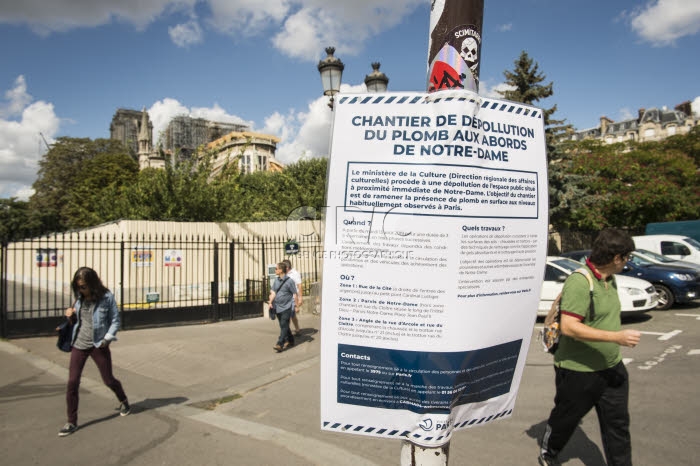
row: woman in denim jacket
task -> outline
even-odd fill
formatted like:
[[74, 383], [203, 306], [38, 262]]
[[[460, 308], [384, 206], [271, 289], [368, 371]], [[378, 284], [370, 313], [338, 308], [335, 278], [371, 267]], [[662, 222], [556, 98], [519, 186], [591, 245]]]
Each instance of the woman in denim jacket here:
[[68, 421], [60, 431], [58, 435], [62, 437], [72, 434], [77, 428], [77, 419], [80, 381], [83, 369], [88, 357], [92, 358], [99, 370], [103, 381], [115, 394], [120, 404], [119, 410], [122, 417], [130, 414], [130, 407], [120, 381], [113, 377], [111, 355], [109, 344], [116, 339], [116, 334], [120, 327], [120, 315], [114, 296], [103, 284], [95, 271], [87, 267], [81, 267], [76, 272], [71, 284], [76, 301], [73, 307], [66, 309], [65, 316], [74, 323], [71, 342], [72, 346], [70, 355], [69, 376], [66, 396]]

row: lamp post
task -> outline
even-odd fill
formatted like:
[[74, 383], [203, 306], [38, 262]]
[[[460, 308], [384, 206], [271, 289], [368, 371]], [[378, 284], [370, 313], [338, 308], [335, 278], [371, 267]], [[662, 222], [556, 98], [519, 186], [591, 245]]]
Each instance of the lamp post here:
[[327, 57], [319, 62], [318, 67], [320, 73], [324, 91], [324, 95], [330, 96], [329, 108], [333, 109], [334, 101], [334, 95], [339, 92], [344, 65], [341, 60], [334, 56], [335, 48], [333, 47], [327, 47], [325, 50], [327, 54]]
[[[344, 65], [340, 59], [334, 56], [335, 47], [326, 47], [327, 57], [318, 63], [318, 69], [320, 73], [324, 92], [324, 95], [330, 96], [329, 107], [334, 109], [334, 95], [339, 92]], [[373, 71], [369, 74], [365, 76], [364, 82], [367, 88], [368, 92], [375, 93], [386, 92], [389, 79], [383, 72], [379, 71], [380, 65], [379, 61], [371, 64]]]
[[364, 82], [365, 82], [368, 92], [377, 93], [386, 92], [389, 79], [384, 73], [379, 71], [380, 66], [380, 62], [375, 62], [371, 64], [373, 70], [370, 74], [366, 75]]

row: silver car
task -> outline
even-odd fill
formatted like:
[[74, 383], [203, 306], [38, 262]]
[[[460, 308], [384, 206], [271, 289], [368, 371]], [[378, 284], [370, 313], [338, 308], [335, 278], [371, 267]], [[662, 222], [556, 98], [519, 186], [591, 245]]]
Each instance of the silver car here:
[[[642, 279], [616, 274], [615, 277], [618, 293], [620, 299], [622, 316], [627, 316], [644, 313], [656, 307], [658, 300], [658, 296], [652, 284]], [[556, 256], [548, 256], [538, 309], [538, 317], [546, 316], [556, 298], [561, 291], [566, 278], [577, 269], [581, 268], [582, 264], [572, 259]]]

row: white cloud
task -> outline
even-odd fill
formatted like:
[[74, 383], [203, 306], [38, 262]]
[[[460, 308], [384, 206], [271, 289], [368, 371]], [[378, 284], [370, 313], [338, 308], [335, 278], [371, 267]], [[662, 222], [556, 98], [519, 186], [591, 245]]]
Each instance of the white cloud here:
[[[21, 76], [16, 79], [14, 87], [4, 93], [7, 101], [0, 101], [0, 109], [5, 110], [0, 116], [0, 198], [16, 197], [26, 200], [33, 193], [31, 186], [37, 177], [38, 163], [47, 150], [42, 135], [50, 146], [57, 135], [61, 121], [54, 111], [53, 104], [41, 101], [31, 103], [31, 96], [27, 93], [25, 78]], [[154, 139], [158, 139], [173, 117], [183, 115], [214, 121], [243, 124], [252, 128], [254, 123], [228, 113], [216, 103], [211, 107], [198, 107], [188, 108], [173, 98], [166, 98], [153, 104], [148, 110], [154, 129]], [[281, 134], [285, 139], [296, 133], [296, 129], [291, 132], [285, 131], [283, 124], [278, 124], [273, 134]], [[305, 118], [300, 118], [296, 124], [303, 127]], [[24, 108], [18, 108], [18, 103], [23, 103]]]
[[508, 24], [503, 24], [498, 26], [497, 30], [500, 32], [507, 32], [512, 30], [513, 26], [513, 24], [511, 23], [506, 23]]
[[501, 99], [504, 97], [498, 92], [502, 92], [510, 90], [515, 90], [514, 86], [501, 82], [494, 85], [490, 87], [487, 81], [480, 81], [479, 86], [479, 95], [483, 97]]
[[13, 88], [5, 92], [5, 97], [8, 103], [4, 104], [0, 103], [0, 118], [16, 116], [20, 114], [32, 100], [32, 96], [27, 93], [27, 88], [25, 78], [22, 74], [16, 78]]
[[282, 139], [277, 148], [275, 157], [284, 164], [289, 164], [304, 159], [327, 156], [332, 114], [330, 109], [327, 105], [327, 98], [320, 97], [309, 104], [307, 112], [291, 113], [285, 116], [276, 114], [266, 120], [266, 125], [262, 132], [276, 135]]
[[136, 28], [141, 29], [147, 26], [165, 12], [182, 10], [190, 11], [198, 0], [54, 0], [49, 2], [42, 0], [24, 0], [15, 2], [2, 2], [0, 9], [0, 23], [26, 24], [38, 34], [45, 35], [55, 32], [62, 32], [81, 27], [93, 27], [110, 23], [116, 20], [133, 24]]
[[677, 39], [698, 33], [700, 29], [700, 3], [696, 0], [691, 1], [685, 0], [657, 0], [631, 13], [631, 26], [643, 39], [655, 46], [662, 46], [673, 45]]
[[280, 24], [294, 5], [306, 3], [305, 1], [291, 0], [207, 0], [212, 13], [209, 21], [216, 30], [232, 34], [240, 34], [246, 36], [258, 35], [260, 31]]
[[[203, 38], [202, 25], [235, 37], [268, 37], [273, 45], [290, 57], [313, 61], [318, 59], [318, 51], [330, 43], [335, 44], [340, 54], [357, 54], [367, 39], [398, 24], [426, 0], [338, 0], [331, 2], [324, 0], [51, 0], [25, 0], [13, 2], [0, 2], [0, 23], [25, 24], [38, 34], [46, 35], [82, 27], [94, 27], [118, 21], [131, 24], [139, 30], [175, 12], [191, 17], [189, 21], [169, 26], [168, 33], [174, 44], [183, 47], [201, 42]], [[199, 11], [208, 11], [199, 21], [193, 18], [196, 5]]]
[[180, 47], [186, 48], [194, 44], [201, 43], [203, 40], [203, 36], [201, 28], [198, 22], [193, 19], [186, 23], [179, 24], [168, 28], [168, 32], [173, 43]]
[[15, 82], [15, 86], [4, 94], [8, 102], [0, 102], [0, 108], [5, 109], [4, 113], [0, 114], [0, 198], [15, 197], [26, 200], [32, 194], [31, 185], [36, 179], [38, 162], [47, 150], [41, 135], [51, 144], [59, 129], [60, 121], [56, 115], [52, 104], [41, 101], [31, 103], [31, 97], [26, 91], [26, 83], [23, 76], [19, 76]]
[[633, 111], [626, 107], [622, 107], [618, 112], [618, 117], [617, 121], [624, 121], [633, 119], [638, 117], [638, 113]]
[[[283, 163], [288, 164], [293, 163], [301, 159], [328, 157], [331, 131], [332, 112], [328, 105], [330, 98], [322, 96], [310, 103], [306, 112], [290, 112], [287, 116], [276, 113], [266, 119], [264, 128], [262, 132], [269, 133], [280, 137], [281, 141], [277, 148], [276, 158]], [[345, 84], [341, 84], [340, 94], [362, 93], [367, 91], [364, 84], [352, 86]]]
[[305, 8], [290, 17], [285, 22], [281, 31], [272, 38], [272, 42], [277, 49], [289, 56], [310, 60], [318, 58], [319, 43], [338, 43], [339, 24], [321, 12], [313, 12]]
[[203, 118], [211, 121], [243, 124], [252, 127], [252, 122], [245, 120], [238, 116], [229, 114], [216, 103], [211, 108], [201, 107], [188, 108], [175, 99], [170, 98], [166, 98], [162, 100], [154, 103], [148, 110], [149, 116], [153, 125], [153, 132], [154, 140], [157, 142], [165, 130], [168, 124], [173, 117], [184, 115], [196, 118]]
[[288, 56], [311, 61], [318, 59], [318, 52], [328, 44], [335, 44], [338, 54], [357, 54], [369, 38], [398, 24], [419, 5], [425, 3], [421, 0], [385, 0], [381, 3], [374, 0], [361, 0], [329, 2], [325, 0], [304, 0], [298, 2], [302, 7], [284, 19], [281, 24], [280, 30], [272, 39], [273, 45]]

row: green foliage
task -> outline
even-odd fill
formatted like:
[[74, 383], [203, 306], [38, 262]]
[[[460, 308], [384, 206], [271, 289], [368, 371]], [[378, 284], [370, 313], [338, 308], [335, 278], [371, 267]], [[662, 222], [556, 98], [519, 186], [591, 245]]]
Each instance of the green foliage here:
[[[167, 164], [164, 169], [149, 168], [139, 171], [136, 162], [118, 142], [106, 140], [60, 138], [40, 163], [39, 177], [34, 185], [35, 195], [27, 202], [0, 198], [0, 239], [9, 241], [46, 232], [85, 227], [120, 219], [235, 222], [284, 220], [314, 215], [324, 210], [327, 159], [303, 160], [288, 166], [281, 172], [240, 173], [237, 167], [238, 157], [234, 157], [213, 173], [213, 154], [204, 154], [197, 160], [184, 160]], [[700, 185], [699, 181], [700, 128], [695, 128], [690, 134], [672, 137], [660, 142], [637, 144], [633, 143], [607, 145], [595, 140], [561, 142], [550, 154], [549, 173], [550, 221], [555, 227], [582, 230], [597, 230], [609, 226], [637, 229], [650, 222], [695, 219], [700, 218]]]
[[113, 207], [115, 218], [120, 218], [136, 220], [215, 221], [221, 205], [216, 189], [218, 185], [209, 183], [211, 167], [210, 158], [205, 158], [199, 163], [191, 159], [180, 161], [175, 164], [167, 163], [164, 169], [148, 168], [140, 171], [132, 182], [124, 186]]
[[700, 218], [700, 179], [696, 162], [686, 151], [692, 152], [694, 135], [680, 136], [673, 140], [655, 143], [607, 145], [599, 141], [565, 142], [557, 148], [557, 158], [552, 160], [549, 165], [550, 199], [550, 220], [555, 226], [583, 230], [597, 230], [607, 227], [643, 228], [647, 223]]
[[240, 175], [235, 183], [230, 184], [222, 188], [222, 196], [226, 196], [227, 204], [224, 208], [224, 219], [231, 222], [285, 220], [303, 207], [311, 207], [318, 212], [322, 210], [325, 198], [325, 184], [327, 165], [327, 159], [312, 159], [297, 162], [288, 166], [281, 172], [258, 172], [246, 175]]
[[60, 137], [39, 162], [38, 177], [33, 186], [35, 192], [28, 202], [34, 220], [41, 225], [41, 232], [59, 231], [91, 225], [102, 219], [94, 212], [100, 204], [102, 191], [118, 186], [134, 175], [138, 168], [125, 147], [118, 141], [107, 139], [92, 140], [85, 138], [76, 138]]
[[193, 160], [179, 162], [174, 165], [168, 164], [165, 169], [143, 169], [133, 182], [124, 188], [112, 209], [116, 218], [148, 220], [241, 222], [285, 220], [292, 211], [298, 207], [308, 205], [321, 210], [325, 196], [325, 178], [327, 162], [324, 158], [298, 162], [289, 166], [283, 172], [256, 172], [249, 174], [239, 173], [235, 160], [212, 176], [212, 157], [210, 153], [201, 158], [197, 164]]
[[58, 139], [40, 162], [39, 176], [34, 185], [35, 193], [27, 204], [13, 199], [1, 200], [2, 238], [10, 240], [31, 233], [36, 234], [88, 227], [120, 219], [148, 220], [237, 222], [285, 220], [300, 207], [309, 206], [318, 211], [322, 210], [325, 197], [325, 182], [327, 163], [325, 159], [304, 160], [290, 165], [281, 172], [258, 172], [243, 175], [238, 169], [239, 154], [214, 169], [214, 153], [202, 153], [195, 159], [174, 158], [175, 162], [167, 162], [164, 169], [148, 168], [140, 171], [137, 162], [119, 142], [105, 139], [94, 140], [63, 137]]
[[80, 170], [80, 175], [73, 183], [66, 197], [64, 212], [67, 226], [72, 229], [88, 227], [118, 218], [115, 214], [113, 208], [115, 200], [120, 198], [124, 187], [130, 184], [138, 175], [138, 164], [127, 152], [119, 153], [101, 153], [83, 163]]
[[687, 135], [675, 135], [664, 140], [659, 143], [662, 147], [663, 150], [672, 151], [677, 151], [685, 154], [692, 158], [696, 166], [700, 167], [700, 126], [694, 126]]
[[0, 243], [10, 242], [32, 236], [33, 233], [40, 230], [40, 225], [34, 217], [30, 214], [29, 203], [25, 201], [20, 201], [13, 197], [8, 199], [0, 199]]
[[[597, 230], [610, 226], [638, 229], [650, 222], [700, 218], [700, 197], [698, 168], [700, 164], [700, 127], [696, 127], [687, 135], [671, 137], [659, 143], [605, 145], [599, 141], [557, 142], [570, 125], [564, 125], [564, 120], [555, 120], [551, 117], [557, 109], [556, 105], [543, 111], [549, 162], [550, 221], [555, 227], [582, 230]], [[504, 71], [506, 82], [513, 88], [499, 93], [507, 99], [532, 105], [553, 95], [553, 83], [544, 84], [546, 77], [524, 50], [515, 62], [513, 71]]]

